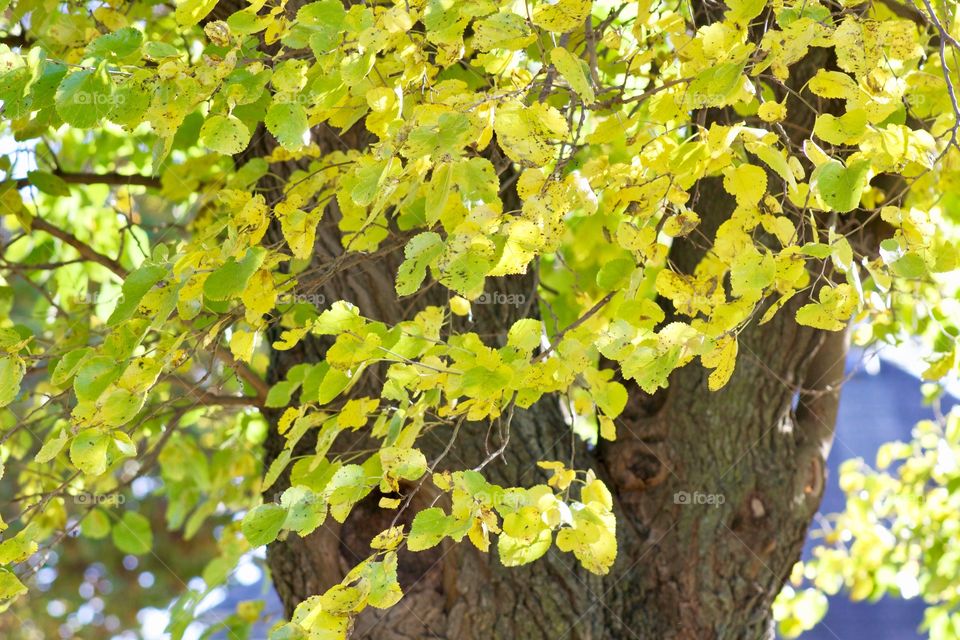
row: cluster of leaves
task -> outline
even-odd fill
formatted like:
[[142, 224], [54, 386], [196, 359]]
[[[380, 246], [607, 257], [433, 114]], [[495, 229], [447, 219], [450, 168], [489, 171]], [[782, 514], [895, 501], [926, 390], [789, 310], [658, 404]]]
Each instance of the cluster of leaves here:
[[913, 598], [922, 597], [927, 606], [922, 629], [933, 640], [955, 639], [960, 631], [960, 616], [957, 612], [957, 510], [960, 500], [960, 410], [955, 410], [936, 421], [922, 421], [915, 426], [911, 442], [890, 442], [879, 449], [874, 469], [860, 459], [848, 460], [841, 468], [840, 485], [846, 495], [846, 510], [829, 518], [819, 533], [823, 541], [815, 548], [813, 560], [796, 565], [792, 579], [794, 586], [809, 585], [795, 591], [792, 586], [780, 598], [777, 606], [783, 608], [781, 630], [788, 637], [794, 637], [820, 620], [826, 612], [826, 597], [845, 589], [853, 600], [876, 601], [885, 596]]
[[[710, 389], [724, 386], [737, 363], [739, 331], [750, 321], [767, 322], [795, 295], [809, 296], [795, 318], [807, 326], [837, 331], [856, 318], [860, 343], [922, 334], [936, 350], [928, 375], [935, 380], [954, 368], [957, 331], [951, 285], [939, 275], [957, 267], [957, 247], [951, 237], [960, 202], [940, 194], [958, 176], [951, 71], [934, 52], [936, 15], [919, 24], [878, 5], [855, 3], [840, 13], [816, 1], [729, 0], [724, 18], [699, 27], [689, 6], [661, 2], [418, 0], [345, 5], [336, 0], [298, 4], [185, 0], [169, 11], [148, 1], [95, 8], [32, 0], [7, 8], [8, 31], [24, 35], [18, 45], [0, 45], [0, 93], [8, 132], [37, 165], [21, 179], [15, 155], [4, 160], [5, 277], [0, 367], [4, 462], [12, 467], [22, 509], [4, 515], [19, 528], [4, 541], [0, 596], [6, 603], [26, 590], [17, 565], [74, 531], [107, 536], [128, 554], [151, 550], [147, 519], [68, 503], [69, 495], [123, 493], [137, 478], [160, 475], [168, 526], [194, 536], [209, 518], [249, 512], [221, 533], [222, 554], [203, 572], [208, 586], [222, 582], [242, 553], [283, 536], [309, 534], [329, 515], [340, 522], [375, 488], [388, 495], [430, 481], [446, 500], [416, 514], [409, 531], [392, 527], [374, 540], [375, 553], [329, 591], [303, 604], [276, 637], [341, 637], [362, 608], [391, 606], [400, 598], [396, 552], [464, 539], [486, 551], [494, 534], [503, 564], [531, 562], [554, 544], [596, 573], [607, 573], [617, 552], [610, 494], [595, 476], [553, 462], [548, 486], [495, 487], [476, 469], [447, 468], [445, 459], [428, 462], [418, 443], [425, 433], [486, 420], [508, 430], [512, 413], [554, 393], [569, 397], [572, 419], [611, 440], [628, 394], [601, 357], [648, 393], [666, 386], [672, 370], [698, 359], [710, 372]], [[448, 302], [390, 322], [366, 318], [349, 301], [331, 300], [324, 310], [301, 301], [334, 280], [351, 259], [367, 260], [402, 246], [404, 260], [395, 275], [396, 296], [413, 296], [436, 284], [449, 290]], [[494, 279], [538, 271], [539, 307], [510, 327], [504, 344], [491, 346], [477, 333], [453, 330]], [[737, 207], [711, 238], [701, 232], [691, 193], [706, 177], [719, 179]], [[269, 354], [318, 337], [331, 341], [322, 360], [295, 366], [270, 389], [262, 380]], [[796, 102], [783, 83], [812, 49], [833, 48], [838, 68], [816, 72]], [[285, 448], [268, 469], [260, 469], [256, 447], [265, 436], [262, 408], [277, 410]], [[680, 274], [666, 260], [677, 239], [709, 246], [694, 272]], [[872, 217], [895, 229], [875, 256], [851, 241]], [[343, 254], [319, 265], [313, 252], [319, 224], [338, 234]], [[327, 129], [370, 136], [363, 148], [330, 150], [315, 133]], [[380, 446], [372, 453], [334, 449], [339, 434], [360, 430]], [[374, 367], [385, 373], [378, 398], [360, 394], [358, 382]], [[258, 502], [283, 473], [291, 482], [275, 504]], [[811, 135], [797, 140], [789, 118], [815, 118]], [[695, 117], [709, 109], [734, 114], [731, 123]], [[875, 176], [901, 175], [895, 188], [870, 185]], [[317, 444], [307, 456], [294, 453], [308, 432]], [[384, 498], [381, 508], [404, 510], [410, 500]], [[284, 169], [282, 188], [262, 188]], [[186, 620], [197, 598], [182, 603]], [[836, 116], [821, 105], [843, 103]]]

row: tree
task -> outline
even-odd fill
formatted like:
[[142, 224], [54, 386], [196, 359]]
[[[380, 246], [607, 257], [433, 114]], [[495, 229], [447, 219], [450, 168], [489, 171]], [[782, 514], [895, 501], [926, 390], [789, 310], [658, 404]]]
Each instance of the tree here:
[[[955, 269], [957, 130], [955, 4], [731, 0], [720, 2], [416, 0], [391, 2], [185, 0], [172, 6], [134, 0], [102, 6], [25, 1], [6, 8], [0, 86], [6, 135], [21, 147], [4, 162], [4, 319], [0, 334], [0, 393], [10, 526], [0, 547], [0, 596], [13, 608], [48, 551], [75, 534], [130, 554], [169, 555], [154, 530], [216, 541], [216, 555], [202, 571], [206, 589], [224, 581], [243, 553], [267, 544], [271, 575], [289, 616], [270, 638], [767, 638], [773, 633], [772, 603], [791, 572], [820, 499], [851, 324], [858, 345], [920, 339], [928, 347], [931, 381], [949, 375], [955, 364], [954, 283], [943, 275]], [[170, 633], [179, 638], [201, 597], [190, 590], [176, 606]], [[239, 635], [259, 614], [249, 606], [226, 623]], [[130, 492], [144, 478], [158, 485], [150, 496]]]

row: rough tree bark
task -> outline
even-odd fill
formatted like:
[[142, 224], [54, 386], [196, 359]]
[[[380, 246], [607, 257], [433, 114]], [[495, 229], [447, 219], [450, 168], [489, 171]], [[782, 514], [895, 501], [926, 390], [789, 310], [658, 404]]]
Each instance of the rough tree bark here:
[[[650, 398], [633, 386], [627, 409], [618, 423], [618, 440], [590, 451], [574, 438], [555, 398], [546, 398], [531, 409], [515, 413], [505, 456], [483, 470], [492, 482], [526, 486], [543, 481], [535, 467], [539, 459], [568, 459], [574, 450], [577, 468], [592, 468], [614, 490], [618, 523], [618, 559], [610, 575], [600, 579], [581, 569], [571, 555], [552, 551], [533, 565], [505, 570], [494, 553], [481, 554], [469, 545], [443, 546], [421, 554], [401, 553], [400, 569], [405, 598], [391, 610], [366, 613], [357, 620], [352, 637], [385, 639], [602, 638], [751, 639], [772, 637], [770, 606], [797, 558], [822, 494], [824, 459], [830, 443], [846, 346], [843, 334], [827, 334], [795, 324], [791, 313], [806, 300], [797, 299], [764, 326], [751, 326], [740, 335], [740, 357], [733, 377], [721, 392], [708, 392], [705, 371], [695, 363], [673, 373], [668, 388]], [[380, 512], [375, 494], [359, 505], [343, 525], [331, 522], [304, 539], [295, 536], [269, 546], [268, 558], [273, 580], [289, 614], [298, 602], [331, 586], [368, 553], [367, 541], [390, 524], [392, 514]], [[427, 304], [444, 303], [447, 295], [438, 285], [413, 299], [397, 300], [392, 285], [403, 243], [396, 238], [379, 254], [338, 270], [321, 290], [327, 300], [348, 299], [370, 318], [393, 322], [407, 318]], [[701, 182], [693, 208], [702, 216], [701, 234], [709, 239], [734, 206], [715, 179]], [[536, 304], [519, 307], [485, 305], [470, 328], [496, 342], [515, 319], [535, 314]], [[449, 459], [457, 468], [471, 467], [484, 458], [492, 443], [486, 426], [468, 425], [461, 433]], [[269, 382], [280, 380], [294, 363], [320, 361], [326, 344], [309, 339], [290, 351], [274, 353]], [[318, 231], [315, 265], [330, 265], [341, 252], [333, 204]], [[359, 127], [340, 136], [327, 129], [314, 132], [320, 146], [363, 148], [371, 139]], [[787, 96], [792, 119], [786, 126], [799, 139], [808, 133], [814, 117], [794, 93]], [[490, 290], [519, 293], [535, 301], [535, 278], [526, 276], [492, 281]], [[671, 262], [682, 271], [691, 271], [701, 251], [694, 243], [679, 243], [672, 249]], [[798, 91], [812, 72], [828, 62], [815, 51], [788, 82]], [[259, 187], [276, 194], [296, 166], [274, 166]], [[261, 130], [243, 156], [259, 156], [271, 151], [272, 139]], [[281, 451], [284, 439], [273, 431], [266, 445], [266, 465]], [[718, 495], [713, 504], [685, 504], [681, 494]], [[446, 444], [441, 433], [426, 448], [429, 459]], [[370, 386], [359, 393], [378, 395], [372, 375]], [[348, 441], [337, 446], [354, 449], [358, 443]], [[284, 479], [270, 493], [284, 489]]]

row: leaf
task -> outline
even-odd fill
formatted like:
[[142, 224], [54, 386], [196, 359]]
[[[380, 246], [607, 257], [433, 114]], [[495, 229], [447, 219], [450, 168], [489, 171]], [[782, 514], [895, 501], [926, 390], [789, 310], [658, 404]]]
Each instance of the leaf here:
[[274, 210], [280, 220], [283, 236], [295, 257], [302, 260], [307, 259], [313, 254], [316, 236], [316, 231], [325, 210], [324, 206], [317, 206], [308, 212], [297, 209], [280, 211]]
[[796, 320], [800, 324], [830, 331], [840, 331], [846, 326], [847, 321], [856, 309], [858, 299], [854, 289], [848, 284], [844, 283], [833, 287], [825, 287], [821, 289], [819, 296], [819, 302], [806, 304], [797, 311]]
[[731, 335], [725, 335], [716, 342], [712, 350], [701, 356], [701, 361], [704, 367], [714, 369], [708, 379], [708, 386], [711, 391], [715, 391], [723, 387], [730, 378], [734, 370], [738, 349], [738, 343], [735, 337]]
[[209, 149], [225, 155], [233, 155], [242, 152], [250, 141], [250, 132], [245, 124], [233, 115], [212, 115], [207, 118], [200, 131], [200, 142]]
[[584, 62], [563, 47], [555, 47], [550, 54], [550, 60], [560, 74], [570, 86], [583, 100], [587, 104], [595, 103], [595, 95], [586, 71]]
[[251, 546], [256, 547], [262, 546], [273, 542], [279, 534], [288, 515], [285, 508], [277, 504], [267, 503], [258, 506], [248, 512], [244, 517], [241, 524], [241, 529]]
[[337, 521], [343, 523], [353, 506], [369, 493], [373, 485], [368, 484], [366, 472], [362, 466], [354, 464], [349, 464], [343, 466], [336, 471], [325, 489], [327, 500], [331, 507], [331, 514]]
[[108, 326], [112, 326], [130, 318], [134, 315], [140, 302], [149, 290], [169, 273], [165, 267], [154, 265], [143, 265], [129, 274], [122, 285], [122, 293], [116, 306], [107, 321]]
[[103, 425], [111, 427], [120, 427], [136, 417], [144, 403], [144, 396], [132, 393], [126, 389], [118, 388], [106, 393], [98, 400], [99, 416]]
[[297, 532], [300, 536], [306, 536], [322, 524], [325, 520], [327, 507], [326, 503], [320, 495], [303, 486], [294, 486], [285, 490], [281, 497], [281, 505], [287, 512], [282, 528]]
[[55, 97], [56, 110], [65, 122], [76, 128], [90, 128], [99, 124], [101, 120], [109, 115], [114, 103], [114, 84], [104, 63], [95, 69], [87, 69], [75, 72], [65, 77], [58, 87]]
[[210, 13], [217, 4], [217, 0], [182, 0], [176, 4], [175, 17], [178, 24], [185, 27], [195, 25]]
[[547, 552], [552, 542], [552, 531], [546, 528], [541, 530], [530, 540], [519, 539], [504, 533], [500, 534], [498, 540], [498, 553], [501, 563], [507, 567], [521, 566], [537, 560]]
[[403, 296], [412, 294], [418, 290], [426, 275], [427, 266], [442, 253], [444, 244], [440, 236], [434, 232], [423, 232], [409, 240], [404, 249], [405, 260], [399, 267], [396, 278], [396, 288], [397, 294]]
[[381, 491], [385, 493], [399, 491], [398, 479], [410, 481], [418, 480], [426, 472], [428, 467], [426, 458], [422, 452], [416, 449], [403, 447], [383, 447], [378, 451], [385, 479], [381, 482]]
[[253, 275], [261, 266], [266, 255], [266, 251], [260, 247], [253, 247], [248, 249], [243, 259], [237, 261], [232, 257], [228, 259], [226, 263], [209, 275], [204, 284], [204, 295], [211, 300], [227, 300], [238, 296], [246, 287], [248, 282]]
[[849, 99], [855, 97], [859, 92], [859, 88], [855, 79], [848, 75], [841, 72], [820, 69], [808, 83], [807, 88], [817, 96], [834, 99]]
[[44, 464], [55, 458], [62, 450], [69, 439], [66, 430], [60, 430], [56, 437], [50, 437], [44, 444], [35, 456], [34, 461], [40, 464]]
[[829, 114], [820, 114], [816, 119], [813, 131], [815, 135], [829, 144], [838, 145], [853, 145], [859, 143], [863, 138], [866, 132], [867, 122], [867, 114], [863, 109], [850, 110], [839, 118]]
[[230, 338], [229, 345], [232, 355], [239, 360], [249, 363], [252, 358], [255, 344], [256, 333], [239, 329], [235, 329]]
[[535, 25], [552, 32], [559, 33], [566, 33], [582, 26], [590, 12], [592, 0], [558, 0], [554, 3], [541, 3], [533, 11], [532, 20]]
[[868, 177], [871, 165], [869, 160], [864, 159], [855, 161], [847, 167], [837, 160], [832, 160], [818, 167], [811, 176], [811, 180], [824, 203], [833, 210], [843, 213], [851, 211], [859, 205], [862, 193], [868, 183]]
[[68, 183], [61, 178], [49, 172], [34, 170], [27, 173], [28, 180], [42, 192], [54, 196], [70, 196], [70, 189]]
[[440, 507], [431, 507], [417, 513], [411, 524], [411, 529], [407, 539], [407, 548], [411, 551], [422, 551], [436, 546], [446, 535], [450, 522], [450, 518]]
[[97, 540], [102, 539], [109, 535], [111, 530], [111, 523], [109, 518], [101, 508], [95, 508], [84, 517], [81, 526], [81, 533], [84, 537]]
[[730, 9], [726, 12], [725, 17], [730, 21], [742, 24], [746, 24], [761, 14], [767, 3], [767, 0], [725, 0], [725, 2]]
[[771, 101], [767, 101], [760, 105], [758, 109], [758, 116], [766, 122], [778, 122], [786, 118], [787, 114], [786, 106], [782, 103]]
[[300, 383], [287, 380], [283, 380], [276, 383], [271, 387], [264, 402], [265, 406], [269, 408], [279, 408], [287, 406], [290, 402], [293, 394], [300, 386]]
[[477, 21], [474, 25], [474, 45], [481, 51], [489, 51], [496, 49], [518, 50], [524, 48], [536, 40], [527, 20], [521, 16], [510, 11], [502, 11]]
[[153, 537], [150, 522], [146, 517], [136, 512], [126, 511], [119, 522], [115, 523], [111, 531], [113, 544], [122, 552], [134, 555], [142, 555], [148, 553], [153, 547]]
[[5, 601], [10, 600], [22, 594], [27, 592], [27, 587], [23, 585], [14, 573], [5, 568], [0, 568], [0, 601]]
[[685, 103], [689, 108], [696, 109], [724, 106], [740, 86], [742, 80], [744, 65], [739, 63], [726, 62], [708, 67], [706, 70], [700, 72], [689, 85], [684, 95]]
[[546, 165], [554, 159], [556, 153], [554, 145], [568, 136], [567, 122], [559, 111], [541, 102], [528, 107], [515, 99], [502, 104], [495, 112], [495, 130], [505, 153], [514, 161], [539, 166]]
[[766, 172], [759, 166], [748, 164], [743, 164], [725, 172], [723, 182], [724, 189], [735, 196], [738, 206], [756, 206], [766, 192], [767, 186], [767, 179]]
[[22, 530], [15, 536], [5, 539], [0, 545], [0, 564], [9, 564], [22, 562], [28, 559], [38, 548], [38, 543], [32, 538], [38, 533], [34, 530], [36, 525], [31, 524]]
[[302, 105], [296, 103], [273, 103], [269, 109], [263, 122], [268, 129], [276, 138], [284, 148], [293, 150], [302, 147], [304, 143], [304, 137], [308, 129], [307, 115]]
[[18, 356], [2, 356], [0, 359], [0, 407], [8, 406], [16, 397], [19, 391], [21, 382], [25, 374], [26, 369], [25, 362]]
[[121, 373], [121, 368], [114, 358], [104, 355], [86, 358], [77, 370], [73, 385], [78, 401], [89, 401], [96, 400]]
[[753, 247], [748, 247], [748, 249], [739, 253], [731, 266], [730, 277], [731, 291], [734, 296], [750, 298], [752, 300], [760, 298], [764, 289], [773, 283], [776, 276], [776, 261], [771, 253], [766, 252], [762, 253]]
[[334, 48], [343, 29], [346, 14], [343, 4], [340, 0], [323, 0], [303, 5], [297, 12], [295, 28], [304, 29], [308, 34], [309, 45], [318, 56]]
[[626, 286], [631, 276], [636, 269], [636, 264], [633, 258], [619, 258], [605, 263], [597, 274], [596, 278], [597, 286], [604, 291], [616, 291]]
[[75, 436], [71, 444], [69, 453], [71, 461], [75, 467], [85, 474], [95, 476], [103, 474], [107, 467], [107, 451], [112, 439], [110, 435], [97, 429], [85, 429]]
[[88, 45], [86, 53], [91, 57], [116, 59], [127, 58], [138, 51], [143, 41], [143, 34], [138, 30], [132, 27], [124, 27], [116, 31], [100, 36]]

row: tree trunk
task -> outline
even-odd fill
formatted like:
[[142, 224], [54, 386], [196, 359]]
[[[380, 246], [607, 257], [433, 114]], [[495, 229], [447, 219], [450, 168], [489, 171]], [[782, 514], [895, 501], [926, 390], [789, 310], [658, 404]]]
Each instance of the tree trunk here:
[[[356, 620], [352, 639], [448, 638], [452, 640], [603, 638], [751, 639], [772, 637], [771, 604], [800, 553], [807, 528], [822, 496], [824, 460], [830, 442], [846, 346], [843, 334], [827, 334], [797, 325], [792, 316], [804, 293], [763, 326], [751, 326], [740, 334], [740, 356], [732, 380], [720, 392], [708, 392], [705, 371], [695, 363], [673, 373], [668, 388], [650, 397], [631, 384], [629, 405], [618, 423], [618, 439], [590, 450], [575, 438], [560, 409], [559, 398], [547, 397], [527, 411], [516, 411], [504, 456], [483, 469], [491, 483], [527, 486], [545, 481], [535, 462], [544, 459], [568, 460], [574, 451], [576, 468], [595, 470], [614, 492], [618, 531], [618, 558], [609, 575], [601, 578], [584, 571], [572, 556], [553, 550], [532, 565], [508, 569], [501, 565], [494, 550], [484, 555], [468, 544], [441, 546], [422, 553], [400, 553], [400, 582], [406, 596], [392, 610], [367, 610]], [[343, 526], [331, 521], [304, 539], [295, 535], [269, 546], [268, 559], [274, 583], [289, 615], [297, 603], [338, 583], [350, 568], [369, 554], [368, 540], [391, 524], [393, 513], [378, 509], [376, 493], [358, 505]], [[402, 253], [402, 238], [397, 238], [379, 255], [337, 270], [321, 291], [328, 301], [347, 299], [369, 317], [395, 324], [428, 304], [445, 304], [447, 293], [437, 285], [412, 300], [397, 300], [392, 284]], [[463, 427], [448, 460], [458, 469], [474, 467], [499, 443], [483, 424]], [[708, 239], [733, 207], [716, 179], [699, 184], [696, 209], [703, 219], [702, 230]], [[496, 341], [516, 318], [534, 316], [537, 304], [519, 307], [484, 305], [470, 329]], [[309, 337], [293, 350], [274, 353], [269, 378], [275, 383], [296, 363], [321, 361], [327, 344]], [[334, 205], [317, 232], [316, 265], [329, 265], [341, 253]], [[532, 275], [492, 281], [489, 291], [519, 292], [534, 301], [537, 285]], [[319, 144], [362, 148], [368, 141], [364, 133], [317, 131]], [[697, 249], [682, 243], [673, 248], [671, 262], [688, 271], [696, 264]], [[261, 189], [276, 193], [296, 166], [273, 166]], [[268, 154], [273, 140], [261, 131], [244, 156]], [[273, 430], [266, 445], [266, 465], [281, 451], [284, 439]], [[429, 459], [444, 447], [446, 434], [423, 446]], [[407, 515], [433, 500], [428, 488]], [[359, 393], [379, 396], [374, 382]], [[288, 480], [281, 477], [270, 493], [281, 491]], [[790, 131], [809, 130], [809, 122], [800, 122]], [[824, 63], [816, 59], [806, 67], [814, 70]], [[790, 83], [802, 87], [805, 77]]]

